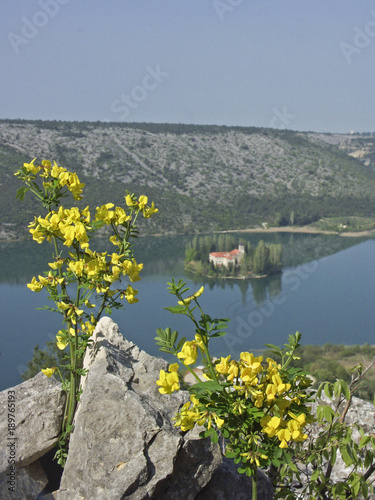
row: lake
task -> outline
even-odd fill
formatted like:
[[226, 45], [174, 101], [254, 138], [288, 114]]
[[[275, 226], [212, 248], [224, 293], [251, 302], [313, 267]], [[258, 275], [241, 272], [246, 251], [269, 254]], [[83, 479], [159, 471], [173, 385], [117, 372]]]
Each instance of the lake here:
[[[195, 335], [187, 318], [167, 312], [164, 307], [175, 305], [175, 299], [168, 292], [166, 283], [173, 277], [177, 280], [183, 278], [194, 292], [204, 283], [205, 289], [200, 302], [204, 310], [213, 317], [228, 317], [231, 321], [226, 336], [212, 342], [212, 353], [217, 356], [230, 354], [235, 358], [241, 351], [262, 349], [265, 343], [283, 344], [290, 333], [301, 332], [303, 344], [341, 343], [346, 344], [374, 344], [375, 306], [375, 239], [341, 237], [333, 235], [281, 233], [243, 233], [236, 235], [256, 245], [260, 240], [283, 245], [283, 273], [258, 280], [211, 280], [186, 273], [183, 267], [185, 245], [194, 236], [143, 237], [138, 239], [135, 254], [137, 261], [144, 263], [141, 280], [135, 284], [139, 291], [139, 303], [131, 305], [126, 303], [124, 311], [114, 311], [112, 317], [118, 323], [122, 334], [152, 355], [161, 355], [154, 342], [156, 329], [170, 327], [190, 339]], [[22, 243], [1, 243], [0, 284], [0, 308], [2, 320], [0, 332], [0, 390], [21, 383], [21, 376], [32, 356], [34, 346], [44, 347], [46, 342], [54, 339], [61, 326], [60, 315], [37, 309], [47, 303], [45, 294], [32, 292], [25, 286], [34, 275], [42, 274], [51, 255], [49, 246], [27, 241]]]

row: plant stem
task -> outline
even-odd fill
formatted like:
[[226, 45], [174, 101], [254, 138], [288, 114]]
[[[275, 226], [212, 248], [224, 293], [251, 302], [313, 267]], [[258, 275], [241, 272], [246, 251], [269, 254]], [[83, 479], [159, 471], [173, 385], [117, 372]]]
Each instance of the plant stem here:
[[256, 469], [255, 472], [252, 476], [252, 500], [257, 500], [257, 486]]

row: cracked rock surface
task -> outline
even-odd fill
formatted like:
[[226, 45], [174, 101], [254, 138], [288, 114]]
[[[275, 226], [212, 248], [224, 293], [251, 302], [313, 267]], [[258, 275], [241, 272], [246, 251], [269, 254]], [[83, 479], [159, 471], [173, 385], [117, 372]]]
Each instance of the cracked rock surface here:
[[173, 424], [172, 418], [188, 397], [188, 393], [182, 392], [161, 396], [156, 385], [160, 369], [167, 369], [167, 361], [150, 356], [122, 336], [116, 324], [109, 318], [101, 318], [93, 336], [93, 343], [87, 350], [83, 366], [89, 370], [84, 382], [83, 392], [75, 420], [75, 429], [71, 438], [69, 452], [59, 491], [55, 494], [58, 499], [118, 499], [125, 498], [134, 500], [150, 498], [167, 500], [171, 499], [194, 498], [210, 480], [214, 472], [223, 463], [219, 447], [199, 438], [199, 431], [194, 430], [183, 435]]

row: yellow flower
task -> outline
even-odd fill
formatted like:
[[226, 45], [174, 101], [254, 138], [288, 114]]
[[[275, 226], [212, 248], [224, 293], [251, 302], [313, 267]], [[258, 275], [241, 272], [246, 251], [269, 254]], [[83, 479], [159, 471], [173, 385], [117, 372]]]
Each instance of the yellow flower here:
[[65, 259], [61, 258], [52, 263], [48, 263], [48, 264], [51, 268], [55, 270], [59, 269], [63, 266], [64, 262], [64, 260]]
[[182, 301], [178, 301], [178, 304], [181, 305], [189, 305], [192, 300], [198, 298], [204, 291], [204, 286], [202, 286], [199, 290], [190, 296], [186, 298]]
[[71, 261], [68, 266], [69, 270], [75, 274], [77, 276], [82, 276], [85, 264], [86, 263], [82, 260], [77, 260], [79, 261]]
[[204, 351], [204, 342], [201, 335], [197, 333], [196, 335], [195, 333], [195, 340], [199, 348], [203, 351]]
[[126, 222], [130, 219], [130, 216], [127, 215], [125, 211], [122, 207], [115, 207], [115, 217], [116, 215], [115, 223], [116, 225], [120, 225]]
[[218, 373], [223, 374], [227, 374], [228, 372], [229, 367], [229, 363], [228, 363], [231, 356], [230, 355], [225, 358], [223, 357], [222, 356], [219, 363], [215, 365], [215, 367]]
[[275, 436], [278, 429], [281, 423], [281, 418], [276, 416], [270, 417], [272, 416], [266, 416], [261, 418], [261, 420], [262, 432], [267, 434], [270, 438], [271, 437]]
[[120, 242], [116, 235], [114, 235], [110, 237], [109, 240], [112, 244], [116, 246], [119, 245]]
[[81, 193], [83, 188], [85, 187], [85, 183], [81, 183], [76, 173], [73, 173], [65, 171], [59, 174], [59, 180], [61, 187], [66, 185], [73, 195], [74, 199], [78, 200], [82, 199]]
[[215, 413], [213, 416], [216, 426], [220, 429], [223, 425], [225, 422], [223, 418], [222, 420], [219, 416], [218, 417]]
[[178, 359], [184, 360], [183, 362], [185, 366], [186, 365], [194, 364], [196, 362], [198, 354], [198, 350], [196, 341], [186, 341], [183, 346], [181, 351], [177, 355]]
[[143, 268], [143, 264], [142, 263], [138, 264], [137, 263], [135, 259], [133, 257], [133, 261], [127, 260], [125, 260], [122, 264], [123, 271], [122, 271], [124, 275], [128, 274], [130, 281], [135, 282], [140, 280], [139, 273], [142, 269]]
[[169, 394], [180, 389], [178, 371], [178, 363], [174, 363], [169, 366], [168, 373], [163, 370], [160, 370], [159, 379], [156, 383], [159, 387], [159, 392], [162, 394]]
[[67, 346], [69, 342], [66, 340], [65, 335], [64, 336], [61, 331], [58, 332], [62, 334], [57, 334], [56, 337], [57, 341], [56, 343], [57, 347], [61, 350], [64, 350], [66, 346]]
[[[55, 161], [50, 173], [51, 177], [55, 178], [59, 178], [60, 173], [65, 172], [66, 172], [66, 169], [62, 167], [58, 167], [58, 166]], [[43, 162], [42, 163], [43, 165]]]
[[142, 194], [139, 198], [138, 203], [139, 209], [142, 210], [144, 209], [147, 204], [148, 200], [148, 197], [143, 195]]
[[114, 203], [108, 203], [106, 204], [96, 208], [97, 211], [95, 216], [95, 220], [98, 221], [102, 221], [109, 225], [114, 218], [115, 216], [115, 212], [111, 210], [110, 209], [114, 207]]
[[159, 211], [154, 205], [154, 202], [152, 202], [151, 207], [145, 207], [145, 209], [143, 211], [144, 218], [148, 218]]
[[34, 161], [37, 159], [35, 158], [30, 162], [32, 163], [24, 163], [24, 165], [23, 165], [25, 169], [35, 175], [41, 170], [41, 167], [39, 166], [34, 165]]
[[133, 289], [129, 284], [126, 289], [125, 294], [126, 299], [130, 305], [131, 304], [138, 302], [138, 300], [135, 296], [138, 294], [138, 290]]
[[53, 368], [49, 368], [43, 369], [41, 370], [44, 375], [45, 375], [49, 378], [54, 374], [57, 368], [55, 367], [51, 367]]
[[40, 292], [43, 288], [43, 284], [37, 281], [35, 277], [33, 277], [31, 283], [27, 284], [27, 287], [31, 290], [35, 292]]
[[87, 332], [87, 334], [91, 336], [95, 329], [95, 325], [90, 322], [91, 321], [86, 321], [85, 323], [81, 324], [81, 327], [82, 331]]
[[275, 373], [271, 377], [272, 383], [267, 386], [266, 392], [267, 396], [267, 400], [270, 401], [274, 400], [277, 394], [280, 395], [287, 391], [291, 388], [291, 384], [289, 383], [284, 383], [281, 378], [280, 375]]
[[129, 193], [125, 198], [125, 201], [127, 206], [132, 207], [137, 205], [137, 202], [132, 200], [134, 199], [132, 197]]
[[237, 362], [234, 360], [232, 360], [229, 365], [228, 371], [227, 373], [227, 377], [229, 381], [233, 381], [233, 379], [238, 377], [239, 370]]

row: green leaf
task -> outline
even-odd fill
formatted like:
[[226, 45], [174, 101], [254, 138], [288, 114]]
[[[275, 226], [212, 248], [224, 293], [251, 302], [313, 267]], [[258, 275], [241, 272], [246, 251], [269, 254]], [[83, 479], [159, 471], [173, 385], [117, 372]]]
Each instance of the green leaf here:
[[367, 482], [363, 482], [361, 486], [361, 491], [363, 498], [368, 498], [369, 488]]
[[217, 444], [219, 439], [218, 435], [216, 431], [214, 431], [211, 435], [211, 440], [213, 444]]
[[340, 380], [340, 383], [342, 391], [344, 394], [346, 399], [349, 400], [351, 396], [349, 387], [347, 383], [343, 380]]
[[333, 389], [331, 384], [330, 383], [326, 383], [324, 386], [324, 391], [327, 397], [331, 399], [332, 399], [333, 395]]
[[372, 465], [373, 459], [374, 458], [372, 452], [370, 450], [366, 450], [366, 452], [364, 462], [364, 467], [367, 468], [371, 465]]
[[360, 449], [364, 447], [371, 441], [371, 437], [369, 436], [363, 436], [360, 441], [359, 443], [359, 447]]
[[298, 468], [297, 467], [292, 461], [288, 466], [289, 467], [291, 471], [296, 473], [298, 472]]
[[337, 452], [337, 448], [334, 446], [332, 446], [331, 449], [331, 455], [330, 460], [331, 466], [334, 466], [335, 462], [336, 464]]
[[22, 201], [23, 201], [25, 195], [29, 190], [29, 188], [27, 187], [22, 187], [18, 189], [16, 193], [16, 198], [19, 198], [21, 202]]
[[226, 335], [227, 332], [225, 331], [218, 331], [220, 332], [216, 332], [212, 334], [210, 334], [210, 338], [222, 337], [222, 336]]
[[174, 345], [177, 339], [178, 334], [177, 331], [173, 331], [171, 335], [171, 341], [170, 339], [171, 345], [175, 346]]
[[330, 407], [326, 405], [324, 406], [323, 407], [323, 414], [324, 418], [327, 422], [331, 423], [333, 418], [335, 415], [335, 414], [331, 407]]
[[353, 464], [353, 460], [351, 450], [348, 444], [345, 445], [341, 446], [340, 447], [340, 451], [342, 458], [344, 461], [347, 467], [351, 466]]
[[214, 429], [212, 428], [207, 430], [206, 430], [200, 433], [200, 436], [206, 438], [206, 437], [210, 437], [214, 432]]
[[192, 385], [188, 390], [195, 393], [199, 392], [203, 392], [207, 391], [211, 392], [215, 392], [219, 391], [220, 392], [224, 390], [225, 386], [218, 383], [214, 381], [203, 381]]
[[186, 341], [186, 337], [182, 337], [178, 343], [176, 349], [178, 351], [180, 351], [181, 350], [183, 346]]
[[339, 398], [341, 395], [341, 386], [339, 381], [338, 380], [334, 383], [333, 388], [333, 392], [336, 398]]
[[318, 479], [320, 473], [320, 469], [316, 469], [313, 473], [310, 478], [311, 481], [314, 481]]
[[185, 306], [179, 305], [170, 307], [163, 308], [174, 314], [184, 314], [185, 312]]

